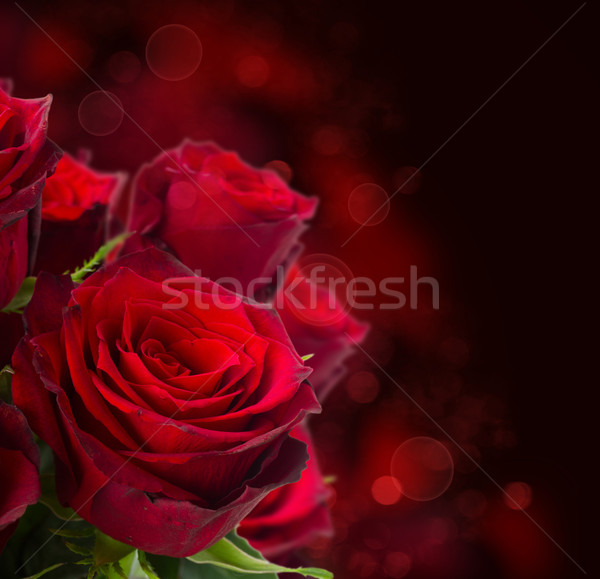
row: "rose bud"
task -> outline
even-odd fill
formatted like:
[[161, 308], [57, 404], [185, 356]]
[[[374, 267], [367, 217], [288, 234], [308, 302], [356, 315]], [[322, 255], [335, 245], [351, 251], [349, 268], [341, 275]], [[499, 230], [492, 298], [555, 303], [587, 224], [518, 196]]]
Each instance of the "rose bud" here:
[[36, 263], [35, 271], [45, 270], [54, 273], [62, 273], [76, 268], [92, 256], [105, 241], [106, 233], [106, 213], [109, 200], [118, 193], [124, 184], [126, 177], [123, 173], [104, 173], [93, 170], [88, 166], [89, 156], [82, 151], [77, 160], [66, 153], [60, 160], [53, 175], [47, 180], [42, 197], [42, 219], [40, 241]]
[[253, 168], [242, 162], [236, 153], [223, 151], [212, 143], [197, 143], [185, 140], [182, 145], [159, 156], [150, 164], [142, 167], [135, 179], [127, 227], [129, 231], [136, 231], [146, 237], [159, 247], [170, 250], [186, 265], [200, 274], [216, 281], [222, 278], [234, 278], [240, 285], [240, 292], [255, 298], [257, 289], [267, 287], [276, 274], [277, 266], [289, 261], [299, 248], [298, 239], [306, 227], [304, 221], [313, 217], [317, 203], [316, 199], [305, 197], [292, 190], [274, 171]]
[[275, 298], [276, 307], [296, 349], [302, 356], [313, 355], [307, 362], [313, 369], [311, 382], [320, 402], [324, 401], [327, 396], [344, 375], [346, 371], [344, 361], [355, 352], [355, 342], [360, 343], [365, 337], [369, 328], [368, 324], [359, 321], [346, 310], [343, 305], [327, 287], [314, 283], [302, 275], [298, 268], [293, 268], [289, 273], [283, 286]]
[[301, 424], [294, 428], [292, 436], [306, 443], [311, 457], [298, 482], [274, 490], [242, 521], [238, 529], [239, 534], [245, 538], [268, 559], [281, 557], [309, 544], [318, 537], [331, 536], [333, 532], [327, 502], [330, 492], [324, 482], [316, 459], [308, 431], [305, 425]]
[[4, 548], [6, 543], [16, 528], [19, 519], [24, 513], [28, 506], [36, 503], [40, 495], [39, 462], [39, 450], [35, 443], [31, 432], [23, 415], [18, 408], [0, 401], [0, 465], [2, 465], [2, 476], [0, 476], [0, 553]]
[[305, 444], [289, 436], [289, 431], [309, 413], [321, 410], [306, 377], [311, 373], [295, 351], [276, 312], [256, 305], [204, 278], [197, 277], [171, 255], [152, 248], [126, 256], [99, 270], [74, 288], [70, 277], [40, 273], [31, 302], [24, 314], [27, 332], [14, 353], [13, 399], [27, 417], [34, 432], [54, 450], [58, 499], [108, 535], [145, 551], [177, 557], [189, 556], [211, 545], [231, 531], [273, 488], [298, 480], [307, 458]]
[[47, 175], [53, 171], [60, 156], [60, 150], [46, 138], [48, 113], [52, 97], [24, 100], [11, 97], [0, 88], [0, 309], [4, 308], [15, 295], [33, 262], [37, 245], [40, 223], [40, 197]]

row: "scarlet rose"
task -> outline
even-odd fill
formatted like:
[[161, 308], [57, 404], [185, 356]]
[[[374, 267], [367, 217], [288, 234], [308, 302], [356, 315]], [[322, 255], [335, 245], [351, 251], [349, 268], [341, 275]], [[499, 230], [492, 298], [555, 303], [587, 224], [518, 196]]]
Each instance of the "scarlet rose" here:
[[332, 535], [332, 524], [326, 501], [330, 493], [325, 484], [315, 456], [315, 452], [306, 426], [302, 424], [295, 427], [292, 432], [292, 436], [306, 443], [311, 457], [298, 482], [277, 489], [269, 494], [241, 523], [238, 529], [239, 534], [248, 539], [252, 546], [268, 558], [276, 558], [308, 545], [318, 537]]
[[47, 174], [53, 170], [60, 156], [59, 150], [46, 138], [47, 120], [51, 98], [24, 100], [11, 97], [0, 88], [0, 310], [8, 304], [20, 286], [34, 258], [39, 233], [40, 197]]
[[321, 403], [346, 373], [344, 362], [355, 350], [355, 343], [360, 343], [365, 337], [368, 331], [368, 324], [361, 322], [351, 315], [325, 286], [318, 285], [303, 276], [301, 271], [294, 267], [290, 272], [275, 301], [279, 313], [297, 351], [303, 356], [313, 354], [307, 363], [314, 369], [310, 380]]
[[235, 153], [223, 151], [213, 144], [185, 141], [181, 146], [157, 157], [152, 163], [143, 167], [135, 179], [127, 229], [142, 234], [160, 247], [168, 248], [187, 266], [214, 280], [231, 276], [241, 283], [244, 293], [252, 295], [254, 288], [247, 289], [250, 282], [262, 277], [268, 278], [257, 283], [256, 287], [266, 286], [276, 271], [277, 266], [289, 259], [297, 245], [299, 236], [307, 226], [302, 222], [313, 216], [317, 203], [314, 198], [307, 198], [291, 190], [277, 174], [271, 171], [255, 169], [242, 162]]
[[39, 451], [34, 441], [23, 414], [15, 407], [0, 401], [0, 464], [2, 468], [2, 476], [0, 476], [0, 553], [16, 527], [19, 519], [24, 513], [28, 506], [36, 503], [40, 495], [39, 468]]
[[55, 273], [61, 273], [67, 270], [73, 270], [94, 254], [103, 243], [106, 236], [106, 214], [109, 201], [123, 186], [126, 175], [119, 173], [104, 173], [93, 170], [88, 166], [89, 156], [82, 152], [77, 160], [66, 153], [59, 162], [53, 175], [47, 180], [42, 197], [42, 223], [39, 249], [35, 267], [36, 271], [44, 270]]
[[35, 431], [54, 450], [58, 498], [108, 535], [146, 551], [178, 557], [187, 556], [213, 544], [238, 524], [270, 490], [298, 479], [306, 459], [305, 445], [287, 434], [307, 413], [319, 410], [312, 388], [305, 380], [310, 372], [294, 349], [278, 316], [273, 311], [255, 306], [206, 279], [196, 277], [173, 257], [154, 248], [128, 256], [100, 270], [74, 289], [69, 278], [41, 273], [25, 317], [27, 333], [14, 353], [13, 397]]

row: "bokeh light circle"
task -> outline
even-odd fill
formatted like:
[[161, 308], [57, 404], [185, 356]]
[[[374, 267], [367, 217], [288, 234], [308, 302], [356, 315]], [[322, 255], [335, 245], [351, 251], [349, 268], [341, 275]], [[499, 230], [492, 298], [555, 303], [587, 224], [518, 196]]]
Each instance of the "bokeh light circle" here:
[[124, 117], [124, 110], [120, 100], [112, 93], [105, 91], [94, 91], [82, 99], [78, 109], [78, 116], [81, 126], [89, 133], [95, 136], [105, 136], [114, 133], [120, 126]]
[[458, 511], [463, 516], [469, 518], [476, 518], [482, 515], [485, 511], [487, 507], [487, 500], [481, 491], [474, 489], [467, 489], [460, 494], [456, 499], [455, 503]]
[[454, 473], [454, 464], [450, 453], [442, 443], [430, 437], [421, 436], [409, 439], [400, 445], [394, 453], [391, 463], [391, 475], [398, 480], [402, 490], [402, 494], [413, 500], [420, 501], [432, 500], [442, 495], [448, 488], [452, 481]]
[[260, 56], [255, 55], [251, 55], [242, 59], [239, 63], [236, 69], [236, 73], [238, 80], [241, 84], [250, 88], [257, 88], [262, 86], [268, 81], [270, 73], [270, 68], [267, 61]]
[[290, 183], [293, 175], [293, 172], [289, 164], [283, 161], [279, 160], [273, 160], [265, 164], [265, 169], [268, 169], [278, 174], [286, 183]]
[[345, 387], [349, 398], [358, 403], [365, 404], [372, 402], [378, 396], [380, 388], [379, 382], [373, 373], [365, 371], [359, 371], [351, 376], [347, 381]]
[[[287, 281], [285, 290], [288, 295], [288, 308], [296, 317], [308, 324], [316, 326], [326, 326], [334, 324], [344, 318], [350, 308], [348, 297], [348, 285], [353, 278], [352, 272], [346, 264], [335, 256], [327, 254], [308, 254], [300, 258], [297, 263], [297, 276]], [[298, 284], [299, 278], [303, 278], [302, 282]]]
[[170, 81], [179, 81], [190, 77], [198, 68], [202, 59], [203, 50], [201, 42], [195, 32], [186, 26], [178, 24], [170, 24], [160, 28], [153, 33], [146, 45], [146, 61], [151, 71], [159, 78]]
[[187, 181], [182, 181], [171, 185], [168, 192], [167, 201], [176, 210], [186, 211], [192, 208], [195, 204], [198, 198], [200, 190], [198, 186]]
[[374, 480], [371, 487], [371, 493], [374, 500], [379, 504], [387, 506], [394, 504], [401, 498], [402, 494], [399, 483], [393, 476], [385, 475]]
[[394, 579], [400, 579], [406, 576], [409, 572], [411, 568], [411, 560], [410, 556], [403, 552], [397, 551], [392, 551], [385, 556], [384, 567], [386, 575]]
[[138, 78], [141, 72], [142, 66], [140, 61], [136, 55], [129, 51], [124, 50], [115, 53], [111, 56], [108, 62], [108, 70], [111, 76], [119, 83], [128, 83], [132, 82]]
[[531, 504], [532, 498], [532, 492], [531, 488], [527, 483], [521, 482], [512, 482], [505, 485], [503, 498], [505, 503], [510, 509], [517, 510], [524, 510]]
[[370, 226], [374, 226], [383, 222], [389, 213], [390, 209], [390, 203], [388, 195], [382, 187], [373, 183], [363, 183], [355, 188], [348, 197], [348, 210], [350, 215], [354, 221], [361, 225]]

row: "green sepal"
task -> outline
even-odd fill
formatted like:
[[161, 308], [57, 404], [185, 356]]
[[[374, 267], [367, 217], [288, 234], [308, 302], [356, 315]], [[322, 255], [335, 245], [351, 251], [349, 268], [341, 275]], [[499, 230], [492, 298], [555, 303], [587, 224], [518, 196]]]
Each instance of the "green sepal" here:
[[107, 563], [111, 563], [119, 561], [133, 552], [135, 548], [129, 545], [127, 545], [116, 540], [96, 529], [96, 538], [93, 551], [95, 566], [99, 567]]
[[1, 311], [5, 313], [11, 313], [22, 314], [25, 307], [29, 302], [33, 294], [36, 278], [31, 276], [25, 278], [16, 294], [10, 302]]
[[93, 536], [95, 531], [94, 527], [90, 526], [79, 529], [74, 530], [61, 528], [57, 529], [49, 528], [50, 532], [61, 537], [74, 539], [75, 538], [85, 538]]
[[12, 395], [11, 388], [12, 376], [14, 373], [14, 371], [10, 365], [5, 365], [0, 371], [0, 399], [9, 404], [13, 403], [12, 402]]
[[252, 548], [247, 541], [232, 531], [223, 539], [211, 547], [187, 558], [194, 563], [213, 565], [243, 575], [255, 575], [267, 573], [275, 574], [280, 573], [295, 573], [317, 579], [332, 579], [333, 574], [326, 570], [315, 568], [290, 568], [267, 562], [257, 550]]
[[160, 579], [156, 574], [153, 568], [147, 560], [146, 555], [143, 551], [138, 551], [138, 561], [141, 568], [146, 575], [151, 579]]
[[60, 567], [65, 565], [67, 563], [57, 563], [37, 573], [26, 578], [27, 579], [37, 579], [50, 572]]
[[132, 235], [130, 232], [126, 232], [110, 240], [99, 248], [96, 252], [90, 259], [85, 261], [83, 265], [70, 274], [71, 278], [74, 283], [81, 283], [87, 275], [93, 272], [104, 260], [110, 252]]
[[85, 556], [89, 558], [90, 555], [92, 555], [92, 549], [63, 539], [63, 541], [66, 547], [72, 552], [76, 554]]

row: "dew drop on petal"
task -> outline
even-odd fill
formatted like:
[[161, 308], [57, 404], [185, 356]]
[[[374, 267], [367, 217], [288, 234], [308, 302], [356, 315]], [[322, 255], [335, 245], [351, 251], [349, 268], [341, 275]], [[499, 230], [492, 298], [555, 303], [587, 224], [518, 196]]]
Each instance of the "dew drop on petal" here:
[[124, 109], [118, 97], [112, 93], [105, 91], [94, 91], [83, 98], [79, 106], [78, 113], [79, 122], [84, 129], [89, 133], [95, 136], [105, 136], [114, 133], [120, 126], [124, 117]]
[[381, 187], [373, 183], [363, 183], [353, 190], [348, 198], [348, 210], [352, 219], [361, 225], [372, 226], [377, 225], [384, 221], [390, 210], [390, 203], [389, 198], [385, 190]]
[[202, 57], [203, 51], [201, 42], [195, 32], [186, 26], [178, 24], [170, 24], [160, 28], [153, 33], [146, 45], [146, 60], [151, 71], [158, 77], [164, 80], [173, 81], [183, 80], [191, 76], [199, 67]]
[[454, 471], [454, 466], [452, 458], [446, 447], [441, 443], [433, 438], [421, 436], [412, 438], [401, 444], [396, 450], [392, 458], [391, 467], [391, 473], [398, 481], [402, 490], [402, 494], [414, 500], [421, 501], [432, 500], [442, 495], [448, 488], [452, 482]]

